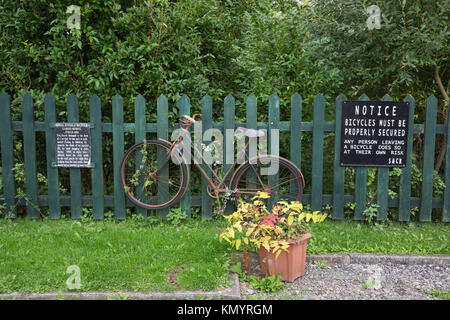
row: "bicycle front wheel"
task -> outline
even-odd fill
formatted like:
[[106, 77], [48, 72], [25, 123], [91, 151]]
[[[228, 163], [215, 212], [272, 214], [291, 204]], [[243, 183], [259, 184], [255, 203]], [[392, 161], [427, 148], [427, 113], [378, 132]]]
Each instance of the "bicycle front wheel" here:
[[151, 210], [157, 210], [169, 207], [182, 197], [186, 191], [189, 178], [189, 169], [183, 157], [176, 152], [169, 152], [171, 145], [165, 141], [157, 140], [147, 140], [132, 146], [126, 153], [121, 164], [121, 180], [126, 196], [131, 202], [140, 207]]
[[268, 193], [270, 196], [270, 201], [273, 205], [278, 201], [301, 201], [304, 185], [304, 179], [302, 173], [295, 164], [285, 158], [273, 155], [264, 155], [247, 161], [238, 168], [231, 179], [230, 189], [238, 191], [235, 194], [236, 206], [240, 198], [245, 201], [250, 201], [259, 191]]

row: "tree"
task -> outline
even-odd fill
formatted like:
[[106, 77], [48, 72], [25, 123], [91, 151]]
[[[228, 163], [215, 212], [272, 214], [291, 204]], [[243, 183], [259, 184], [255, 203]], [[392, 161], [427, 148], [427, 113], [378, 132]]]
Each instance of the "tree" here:
[[[380, 98], [387, 92], [394, 98], [403, 99], [406, 94], [411, 94], [416, 98], [419, 117], [423, 117], [423, 101], [433, 92], [440, 100], [440, 116], [446, 124], [448, 117], [449, 64], [450, 48], [448, 44], [448, 17], [449, 11], [448, 2], [444, 0], [394, 0], [378, 1], [350, 0], [312, 0], [310, 4], [304, 7], [310, 10], [308, 25], [318, 56], [338, 68], [344, 78], [343, 91], [358, 96], [365, 92], [372, 98]], [[440, 145], [440, 150], [436, 163], [436, 170], [440, 169], [445, 151], [445, 143]], [[379, 17], [379, 27], [375, 24]]]

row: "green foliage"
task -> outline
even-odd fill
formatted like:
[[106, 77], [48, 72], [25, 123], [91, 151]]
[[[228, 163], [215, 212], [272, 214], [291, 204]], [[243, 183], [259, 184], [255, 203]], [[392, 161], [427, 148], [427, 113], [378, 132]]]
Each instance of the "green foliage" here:
[[276, 275], [268, 276], [261, 278], [261, 279], [255, 276], [249, 276], [248, 278], [250, 285], [250, 287], [261, 291], [266, 293], [271, 292], [276, 292], [284, 289], [284, 284], [281, 279], [281, 274], [277, 276]]
[[[178, 1], [160, 0], [145, 1], [127, 0], [81, 0], [76, 3], [81, 9], [81, 30], [69, 30], [66, 23], [70, 15], [66, 10], [74, 2], [67, 0], [2, 0], [0, 4], [0, 90], [12, 95], [12, 118], [19, 121], [22, 117], [20, 105], [23, 94], [28, 91], [34, 98], [36, 120], [44, 121], [44, 97], [49, 91], [56, 97], [57, 121], [66, 121], [66, 98], [71, 93], [77, 94], [80, 106], [80, 121], [89, 121], [88, 97], [95, 92], [102, 100], [102, 113], [104, 122], [111, 122], [111, 97], [117, 93], [124, 97], [124, 122], [134, 122], [134, 97], [141, 93], [147, 101], [147, 122], [156, 122], [156, 98], [163, 93], [169, 98], [169, 123], [174, 122], [178, 115], [177, 101], [183, 93], [188, 94], [192, 102], [191, 113], [201, 112], [200, 98], [207, 93], [214, 99], [214, 120], [220, 121], [223, 116], [222, 101], [229, 92], [236, 96], [236, 121], [241, 122], [245, 119], [244, 97], [253, 92], [258, 98], [258, 121], [266, 121], [268, 96], [275, 92], [281, 97], [280, 112], [282, 120], [288, 120], [291, 94], [298, 91], [303, 97], [303, 120], [312, 120], [312, 99], [318, 93], [323, 93], [327, 102], [325, 113], [327, 121], [333, 121], [335, 96], [343, 91], [350, 99], [366, 92], [371, 99], [379, 99], [388, 92], [393, 99], [402, 99], [409, 93], [416, 98], [416, 122], [423, 122], [424, 99], [433, 93], [442, 101], [442, 94], [437, 88], [433, 73], [436, 67], [445, 87], [449, 79], [448, 8], [445, 0], [376, 1], [356, 0], [313, 0], [309, 1], [257, 0], [182, 0]], [[110, 133], [103, 135], [105, 194], [112, 194], [112, 141]], [[307, 183], [306, 192], [310, 192], [311, 134], [302, 134], [302, 165]], [[381, 29], [368, 30], [366, 8], [374, 4], [381, 9]], [[412, 196], [420, 196], [421, 175], [419, 166], [412, 168]], [[46, 193], [46, 185], [41, 174], [46, 168], [45, 157], [38, 157], [37, 162], [40, 195]], [[332, 178], [332, 152], [324, 154], [324, 181]], [[14, 155], [17, 164], [24, 166], [20, 134], [16, 134]], [[69, 189], [68, 170], [60, 169], [62, 195]], [[440, 197], [444, 186], [441, 177], [434, 175], [434, 196]], [[37, 155], [45, 151], [44, 136], [37, 133]], [[332, 133], [326, 133], [324, 149], [332, 148]], [[281, 137], [280, 154], [289, 155], [288, 145]], [[89, 179], [83, 179], [82, 194], [90, 194]], [[374, 193], [376, 179], [371, 175], [367, 191]], [[391, 182], [389, 197], [394, 198], [398, 193], [397, 186]], [[367, 218], [372, 221], [376, 208], [368, 205]], [[421, 155], [421, 139], [416, 135], [415, 151]], [[400, 176], [392, 169], [389, 180], [397, 182]], [[133, 142], [133, 134], [125, 133], [125, 145]], [[324, 193], [331, 192], [332, 184], [324, 184]], [[192, 183], [193, 193], [198, 191], [200, 183]], [[438, 112], [438, 122], [442, 122], [444, 112]], [[395, 210], [390, 210], [391, 217], [395, 217]], [[24, 179], [17, 170], [18, 179]]]
[[197, 295], [196, 294], [195, 300], [212, 300], [213, 298], [211, 296]]
[[242, 270], [242, 266], [241, 262], [237, 262], [236, 264], [230, 267], [230, 271], [238, 274], [240, 280], [249, 283], [250, 287], [259, 290], [263, 292], [276, 292], [284, 289], [284, 284], [281, 279], [281, 274], [277, 276], [276, 275], [268, 276], [261, 278], [254, 275], [248, 275]]
[[431, 224], [390, 222], [389, 223], [369, 225], [354, 221], [345, 220], [343, 221], [326, 221], [322, 223], [310, 225], [311, 231], [314, 235], [308, 242], [307, 253], [312, 254], [339, 253], [349, 252], [395, 254], [419, 254], [423, 255], [432, 254], [450, 254], [450, 225], [443, 223], [435, 223]]
[[47, 218], [38, 221], [20, 218], [12, 220], [0, 220], [0, 293], [21, 292], [67, 292], [66, 280], [69, 276], [66, 272], [67, 266], [77, 264], [81, 271], [81, 283], [84, 291], [109, 291], [113, 292], [152, 291], [174, 291], [173, 285], [168, 282], [170, 272], [181, 265], [185, 268], [177, 276], [177, 290], [200, 290], [209, 291], [229, 285], [229, 264], [226, 250], [217, 239], [217, 225], [206, 221], [194, 226], [174, 227], [166, 224], [143, 227], [138, 227], [138, 223], [130, 219], [123, 221], [96, 221], [86, 222], [67, 219], [51, 220]]
[[450, 300], [450, 290], [429, 290], [431, 291], [427, 291], [426, 293], [442, 300]]
[[[378, 211], [378, 205], [373, 202], [377, 194], [377, 174], [378, 172], [376, 168], [367, 168], [367, 182], [366, 186], [367, 192], [367, 202], [363, 214], [365, 221], [371, 224], [375, 223]], [[420, 197], [420, 192], [422, 185], [423, 176], [418, 156], [414, 154], [412, 155], [411, 178], [411, 197]], [[398, 197], [400, 189], [400, 180], [402, 172], [402, 169], [398, 168], [391, 168], [389, 171], [389, 185], [388, 192], [389, 198], [394, 199]], [[351, 167], [345, 167], [345, 192], [353, 195], [355, 191], [355, 168]], [[443, 192], [445, 189], [445, 183], [439, 174], [434, 170], [433, 177], [433, 197], [437, 198], [442, 197]], [[398, 208], [389, 208], [388, 213], [388, 220], [396, 220], [398, 217]], [[345, 212], [350, 215], [353, 214], [356, 203], [346, 203], [345, 208]], [[411, 215], [414, 221], [419, 218], [415, 216], [419, 208], [411, 208]]]
[[174, 226], [178, 226], [179, 225], [187, 218], [187, 214], [179, 207], [177, 208], [170, 208], [169, 212], [167, 215], [167, 221]]
[[242, 266], [241, 262], [237, 262], [236, 264], [230, 267], [230, 271], [236, 273], [240, 278], [244, 276], [244, 274], [242, 270]]
[[371, 289], [377, 285], [376, 281], [372, 279], [369, 279], [365, 281], [364, 280], [356, 279], [353, 281], [363, 284], [363, 288], [366, 289]]
[[62, 292], [63, 291], [59, 290], [57, 292], [56, 300], [65, 300], [62, 296]]
[[[156, 122], [156, 98], [163, 93], [169, 100], [169, 123], [174, 122], [178, 116], [177, 101], [183, 93], [188, 94], [192, 102], [191, 113], [198, 113], [201, 109], [199, 101], [206, 93], [212, 97], [215, 105], [220, 105], [227, 93], [236, 95], [236, 120], [245, 120], [244, 97], [253, 91], [259, 98], [259, 110], [266, 118], [268, 97], [275, 91], [282, 98], [281, 115], [288, 115], [290, 95], [298, 90], [306, 102], [311, 102], [314, 95], [320, 92], [333, 99], [340, 83], [335, 69], [318, 60], [308, 48], [308, 33], [303, 23], [302, 12], [295, 2], [262, 0], [228, 1], [213, 0], [149, 1], [120, 0], [94, 1], [81, 0], [76, 3], [81, 9], [81, 30], [68, 30], [67, 21], [70, 15], [65, 9], [74, 3], [68, 0], [49, 1], [41, 0], [5, 0], [0, 3], [0, 34], [0, 92], [4, 90], [12, 97], [12, 116], [14, 120], [21, 120], [21, 98], [26, 91], [34, 97], [36, 121], [44, 121], [44, 95], [49, 92], [55, 95], [58, 121], [66, 121], [66, 98], [71, 93], [76, 93], [79, 103], [80, 121], [89, 121], [88, 101], [91, 94], [96, 94], [102, 99], [102, 115], [105, 122], [111, 121], [111, 97], [119, 93], [124, 99], [124, 122], [134, 122], [134, 98], [141, 93], [147, 101], [147, 122]], [[112, 193], [112, 158], [104, 156], [105, 193]], [[106, 133], [103, 137], [103, 147], [105, 154], [111, 153], [111, 136]], [[68, 170], [61, 170], [60, 175], [64, 187], [68, 190]], [[222, 108], [214, 107], [214, 118], [220, 121], [223, 116]], [[47, 167], [44, 159], [38, 158], [38, 171]], [[45, 146], [44, 137], [37, 135], [37, 146]], [[82, 190], [86, 195], [90, 192], [88, 183], [83, 182]], [[125, 144], [131, 143], [132, 135], [125, 133]], [[310, 109], [305, 109], [307, 119], [312, 113]], [[18, 163], [23, 162], [21, 155], [17, 154]], [[193, 189], [200, 184], [193, 183]]]
[[[314, 42], [315, 52], [320, 59], [339, 69], [339, 74], [342, 78], [344, 91], [356, 96], [366, 93], [370, 98], [380, 98], [388, 92], [393, 97], [402, 99], [410, 92], [421, 102], [432, 93], [439, 97], [440, 93], [434, 82], [433, 73], [435, 66], [439, 67], [444, 84], [449, 76], [448, 60], [450, 49], [447, 42], [448, 30], [448, 5], [445, 0], [417, 0], [401, 1], [393, 0], [369, 2], [364, 0], [344, 0], [340, 1], [312, 0], [310, 6], [305, 6], [305, 10], [311, 9], [307, 19], [307, 24]], [[369, 28], [367, 22], [369, 15], [367, 8], [372, 5], [376, 5], [380, 8], [381, 18], [380, 28]], [[423, 108], [421, 104], [417, 109]]]
[[123, 294], [122, 292], [118, 292], [117, 295], [117, 297], [113, 296], [108, 296], [107, 299], [110, 300], [131, 300], [127, 294]]
[[319, 261], [314, 261], [314, 264], [318, 267], [322, 269], [326, 269], [328, 267], [325, 262], [326, 261], [321, 260]]
[[94, 221], [93, 213], [93, 209], [91, 208], [82, 208], [81, 222], [84, 223], [89, 223]]
[[267, 208], [264, 200], [270, 198], [269, 193], [258, 191], [251, 201], [246, 202], [241, 199], [235, 212], [224, 217], [230, 226], [219, 235], [219, 241], [225, 240], [238, 251], [241, 245], [245, 248], [254, 247], [258, 248], [263, 247], [270, 252], [275, 253], [276, 259], [282, 251], [288, 251], [290, 245], [288, 240], [297, 240], [303, 237], [310, 220], [315, 223], [323, 222], [327, 216], [326, 214], [321, 214], [317, 211], [310, 213], [303, 211], [303, 205], [297, 201], [280, 201], [269, 210]]
[[[342, 80], [337, 69], [329, 64], [317, 59], [316, 54], [311, 50], [309, 32], [304, 22], [306, 12], [300, 8], [296, 1], [270, 1], [264, 0], [259, 2], [255, 9], [246, 11], [242, 15], [243, 26], [241, 46], [237, 48], [238, 56], [231, 61], [235, 64], [236, 72], [234, 82], [235, 86], [242, 88], [243, 96], [254, 92], [259, 97], [258, 108], [266, 115], [269, 96], [273, 93], [277, 93], [281, 99], [281, 110], [289, 110], [291, 95], [298, 91], [302, 96], [304, 103], [311, 104], [315, 95], [321, 92], [328, 99], [333, 100]], [[312, 120], [312, 108], [304, 108], [304, 119]], [[246, 114], [241, 111], [237, 114], [242, 117]]]
[[362, 213], [366, 222], [369, 223], [374, 223], [376, 219], [378, 212], [379, 205], [372, 203], [370, 203], [363, 211]]

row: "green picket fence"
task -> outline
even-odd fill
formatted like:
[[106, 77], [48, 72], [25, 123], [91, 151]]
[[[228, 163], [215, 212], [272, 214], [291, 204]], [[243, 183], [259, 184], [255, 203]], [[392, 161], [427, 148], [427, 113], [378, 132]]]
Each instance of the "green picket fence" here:
[[[159, 138], [167, 139], [175, 127], [168, 124], [168, 99], [162, 94], [157, 101], [157, 123], [146, 123], [146, 101], [141, 95], [135, 99], [135, 123], [124, 123], [122, 98], [118, 95], [112, 97], [112, 123], [102, 123], [102, 108], [100, 98], [94, 94], [90, 99], [91, 144], [92, 156], [92, 195], [81, 195], [81, 172], [79, 168], [70, 168], [70, 196], [59, 196], [59, 169], [55, 167], [55, 141], [53, 129], [56, 121], [55, 98], [49, 93], [45, 98], [45, 122], [34, 121], [33, 98], [27, 93], [22, 100], [22, 121], [11, 121], [10, 98], [6, 93], [0, 93], [0, 123], [3, 193], [1, 197], [7, 208], [12, 208], [17, 205], [26, 205], [26, 213], [29, 218], [38, 218], [37, 206], [48, 206], [50, 218], [56, 219], [61, 216], [61, 207], [71, 207], [71, 218], [80, 219], [83, 207], [93, 207], [94, 219], [103, 219], [105, 207], [113, 207], [116, 219], [125, 219], [126, 207], [131, 205], [126, 199], [119, 178], [119, 168], [124, 152], [124, 132], [134, 132], [136, 143], [144, 140], [147, 132], [156, 133]], [[298, 94], [292, 95], [290, 121], [280, 121], [280, 98], [273, 94], [269, 100], [268, 123], [257, 121], [257, 98], [252, 94], [246, 100], [246, 123], [235, 123], [235, 98], [229, 94], [224, 101], [224, 122], [212, 122], [212, 99], [207, 95], [201, 100], [202, 112], [202, 131], [215, 127], [221, 130], [234, 129], [238, 126], [245, 126], [249, 128], [268, 129], [269, 153], [271, 143], [270, 128], [290, 133], [290, 158], [300, 169], [302, 164], [301, 139], [303, 132], [312, 132], [312, 143], [311, 194], [303, 194], [302, 203], [311, 204], [312, 210], [321, 210], [323, 205], [333, 205], [332, 217], [339, 220], [344, 218], [344, 205], [348, 202], [356, 202], [354, 216], [355, 220], [362, 220], [367, 198], [367, 167], [356, 167], [355, 195], [344, 194], [344, 167], [340, 166], [339, 156], [340, 152], [342, 102], [347, 98], [341, 94], [336, 98], [336, 122], [324, 122], [325, 98], [319, 94], [313, 99], [313, 122], [302, 121], [302, 97]], [[430, 221], [433, 208], [442, 209], [442, 221], [450, 222], [450, 188], [445, 188], [443, 198], [433, 198], [433, 177], [436, 134], [450, 135], [450, 125], [436, 124], [437, 108], [437, 99], [431, 95], [427, 100], [425, 124], [414, 124], [414, 100], [410, 95], [404, 99], [410, 102], [410, 112], [407, 163], [402, 171], [400, 191], [396, 199], [388, 199], [389, 168], [378, 168], [376, 201], [379, 206], [377, 219], [386, 220], [389, 206], [399, 208], [399, 221], [410, 220], [410, 207], [420, 207], [420, 221]], [[14, 177], [13, 131], [22, 131], [23, 137], [26, 193], [29, 201], [17, 201]], [[420, 198], [411, 197], [412, 138], [414, 133], [424, 133], [423, 178]], [[324, 134], [328, 132], [335, 133], [333, 194], [323, 194], [323, 176]], [[113, 145], [114, 194], [105, 196], [103, 180], [102, 133], [112, 133]], [[35, 132], [44, 132], [46, 147], [48, 195], [39, 195], [37, 186]], [[206, 194], [206, 181], [202, 178], [202, 195], [194, 195], [188, 190], [179, 203], [189, 217], [191, 206], [201, 206], [202, 217], [207, 219], [212, 217], [212, 199]], [[77, 97], [72, 94], [67, 99], [67, 122], [79, 122]], [[445, 161], [445, 185], [450, 186], [450, 139], [447, 139], [447, 151]], [[185, 95], [179, 100], [178, 107], [180, 114], [190, 115], [190, 99]], [[146, 216], [146, 210], [137, 207], [137, 213]], [[364, 94], [359, 100], [370, 100]], [[160, 212], [164, 216], [168, 214], [166, 210]], [[383, 100], [391, 100], [386, 95]]]

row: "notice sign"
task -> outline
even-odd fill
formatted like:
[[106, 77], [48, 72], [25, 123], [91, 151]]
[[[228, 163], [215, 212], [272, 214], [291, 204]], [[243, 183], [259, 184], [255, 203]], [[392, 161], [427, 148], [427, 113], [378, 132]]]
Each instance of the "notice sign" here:
[[91, 163], [90, 129], [90, 123], [55, 123], [56, 151], [56, 167], [90, 167]]
[[362, 166], [385, 167], [405, 167], [406, 163], [406, 152], [408, 135], [409, 111], [409, 102], [375, 101], [344, 101], [342, 111], [341, 152], [341, 166]]

